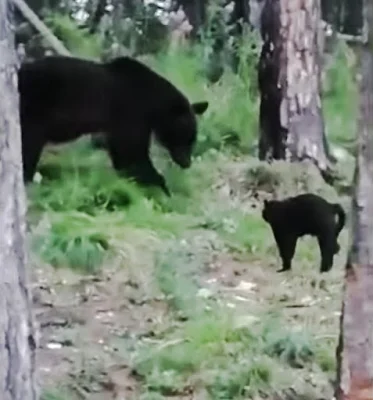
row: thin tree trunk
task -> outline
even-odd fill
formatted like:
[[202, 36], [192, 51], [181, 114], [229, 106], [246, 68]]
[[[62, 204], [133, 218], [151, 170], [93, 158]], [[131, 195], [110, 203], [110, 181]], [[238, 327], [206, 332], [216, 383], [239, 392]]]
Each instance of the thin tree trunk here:
[[358, 126], [358, 149], [354, 177], [355, 189], [352, 204], [352, 242], [346, 266], [345, 282], [340, 327], [340, 336], [337, 351], [337, 358], [338, 362], [336, 400], [373, 400], [373, 254], [373, 115], [373, 5], [371, 0], [365, 0], [364, 15], [367, 19], [369, 28], [368, 43], [364, 45], [361, 54], [360, 101], [360, 108]]
[[197, 37], [199, 29], [203, 26], [206, 18], [206, 9], [208, 0], [178, 0], [177, 2], [178, 6], [182, 6], [188, 20], [192, 27], [191, 36], [194, 40]]
[[263, 45], [259, 63], [258, 79], [261, 96], [260, 115], [259, 119], [260, 129], [259, 156], [260, 160], [271, 159], [284, 159], [290, 161], [310, 160], [316, 164], [322, 173], [328, 173], [331, 161], [324, 131], [324, 123], [320, 95], [320, 67], [321, 59], [318, 47], [318, 37], [320, 17], [320, 0], [303, 1], [281, 0], [267, 0], [262, 12], [261, 30]]
[[234, 6], [229, 23], [229, 24], [233, 24], [233, 28], [231, 32], [230, 32], [234, 39], [234, 43], [235, 51], [233, 52], [232, 63], [233, 72], [237, 72], [239, 64], [240, 59], [238, 51], [242, 43], [242, 36], [244, 32], [244, 25], [250, 25], [250, 18], [249, 20], [250, 13], [250, 9], [249, 0], [234, 0]]
[[0, 5], [0, 121], [0, 194], [0, 257], [0, 400], [34, 400], [38, 398], [35, 387], [35, 350], [34, 329], [31, 308], [31, 304], [26, 267], [27, 260], [25, 246], [25, 194], [22, 174], [21, 151], [21, 140], [18, 109], [17, 79], [15, 58], [14, 41], [10, 30], [9, 13], [10, 0], [1, 0]]
[[362, 28], [363, 22], [363, 0], [345, 0], [341, 2], [342, 15], [340, 15], [340, 32], [345, 33], [351, 35], [361, 35]]
[[98, 0], [95, 4], [95, 9], [94, 9], [90, 18], [91, 19], [89, 32], [92, 34], [96, 32], [97, 32], [99, 26], [102, 18], [104, 16], [107, 3], [107, 0]]

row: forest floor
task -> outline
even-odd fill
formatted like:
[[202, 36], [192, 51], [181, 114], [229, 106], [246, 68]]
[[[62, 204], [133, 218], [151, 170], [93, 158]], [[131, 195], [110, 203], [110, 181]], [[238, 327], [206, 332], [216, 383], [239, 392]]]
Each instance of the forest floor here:
[[[41, 331], [40, 348], [38, 352], [38, 366], [41, 385], [45, 392], [45, 399], [62, 398], [64, 391], [67, 399], [90, 399], [94, 400], [125, 399], [139, 399], [145, 388], [141, 379], [133, 372], [131, 358], [122, 353], [121, 349], [127, 342], [148, 341], [156, 348], [177, 345], [179, 339], [156, 338], [177, 323], [167, 314], [168, 306], [166, 302], [155, 299], [147, 299], [140, 282], [131, 281], [125, 271], [104, 271], [100, 277], [83, 277], [65, 270], [58, 273], [43, 268], [37, 271], [35, 309]], [[328, 290], [315, 288], [311, 277], [297, 275], [287, 276], [276, 274], [273, 266], [245, 263], [222, 256], [216, 259], [216, 265], [200, 277], [207, 291], [213, 290], [215, 296], [235, 312], [238, 325], [251, 325], [259, 318], [281, 305], [283, 324], [296, 331], [304, 329], [317, 340], [326, 344], [328, 357], [332, 358], [338, 334], [343, 258], [338, 259], [334, 276], [325, 279]], [[331, 399], [332, 392], [333, 369], [327, 373], [311, 364], [295, 367], [288, 388], [281, 381], [286, 377], [274, 376], [274, 383], [278, 379], [283, 385], [278, 389], [271, 384], [268, 393], [265, 385], [255, 398], [266, 398], [277, 393], [277, 398]], [[186, 379], [184, 387], [158, 388], [159, 398], [186, 399], [213, 399], [199, 381], [198, 376], [193, 376], [194, 385]], [[225, 399], [246, 398], [243, 389], [242, 394]], [[51, 397], [59, 386], [60, 397]], [[273, 374], [287, 373], [276, 369]], [[322, 361], [333, 364], [332, 360]]]
[[[298, 242], [291, 272], [277, 273], [280, 263], [271, 230], [261, 217], [262, 199], [289, 196], [305, 192], [318, 193], [330, 201], [341, 203], [349, 215], [350, 199], [346, 193], [326, 185], [312, 166], [303, 164], [261, 163], [256, 158], [259, 102], [257, 87], [257, 54], [244, 55], [244, 66], [237, 75], [227, 70], [217, 84], [208, 86], [201, 70], [204, 64], [203, 49], [159, 55], [148, 63], [169, 79], [193, 101], [209, 100], [209, 107], [199, 124], [198, 138], [192, 168], [180, 171], [158, 147], [152, 157], [174, 196], [170, 198], [150, 190], [144, 191], [114, 174], [105, 152], [92, 149], [87, 139], [44, 152], [39, 168], [42, 179], [27, 188], [34, 307], [39, 328], [38, 371], [43, 400], [149, 400], [172, 399], [219, 400], [320, 400], [333, 398], [342, 286], [348, 247], [348, 222], [340, 237], [341, 252], [335, 257], [334, 268], [328, 273], [319, 275], [320, 256], [316, 240], [306, 237]], [[335, 49], [323, 78], [323, 107], [328, 141], [337, 148], [338, 171], [345, 181], [339, 188], [349, 189], [354, 169], [354, 142], [357, 100], [355, 58], [351, 49], [341, 42]]]
[[[57, 201], [61, 194], [55, 192], [52, 181], [34, 185], [30, 192], [31, 213], [35, 212], [32, 235], [45, 238], [33, 251], [33, 289], [34, 307], [40, 331], [38, 370], [44, 400], [113, 399], [295, 399], [329, 399], [333, 397], [333, 381], [335, 377], [335, 349], [338, 337], [342, 282], [347, 249], [347, 228], [340, 235], [341, 252], [336, 256], [333, 270], [321, 276], [318, 272], [319, 252], [316, 239], [304, 238], [299, 241], [291, 272], [276, 273], [280, 262], [270, 228], [261, 219], [261, 200], [272, 192], [282, 195], [311, 190], [335, 201], [337, 194], [320, 180], [309, 177], [308, 167], [290, 168], [284, 164], [266, 166], [249, 157], [225, 163], [217, 162], [224, 155], [214, 154], [211, 159], [199, 161], [191, 175], [200, 180], [199, 170], [206, 170], [206, 164], [225, 165], [210, 179], [207, 198], [192, 198], [187, 206], [174, 197], [171, 211], [158, 210], [153, 203], [149, 213], [149, 200], [144, 199], [121, 221], [124, 211], [119, 209], [94, 216], [80, 212], [71, 216], [66, 210], [83, 208]], [[96, 267], [86, 252], [90, 252], [82, 238], [97, 235], [97, 230], [117, 250]], [[71, 195], [65, 201], [82, 204], [89, 210], [86, 195], [74, 197], [72, 188], [64, 188], [63, 192]], [[92, 191], [91, 183], [80, 169], [78, 178], [80, 185]], [[53, 153], [48, 168], [55, 174]], [[80, 226], [71, 226], [71, 220], [81, 218]], [[67, 154], [58, 164], [69, 163]], [[108, 234], [116, 223], [115, 236]], [[72, 155], [81, 154], [72, 146]], [[341, 203], [348, 207], [348, 196]], [[43, 224], [47, 215], [50, 224]], [[58, 182], [67, 181], [59, 177]]]

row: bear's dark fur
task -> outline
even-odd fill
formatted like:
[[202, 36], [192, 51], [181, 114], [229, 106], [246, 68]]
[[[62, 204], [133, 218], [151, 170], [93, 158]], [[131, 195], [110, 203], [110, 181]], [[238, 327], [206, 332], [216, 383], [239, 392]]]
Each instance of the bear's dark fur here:
[[22, 149], [24, 168], [24, 178], [27, 183], [32, 179], [43, 148], [48, 142], [59, 143], [70, 141], [88, 133], [105, 132], [108, 151], [114, 168], [134, 178], [141, 184], [158, 186], [168, 193], [164, 177], [157, 172], [149, 157], [150, 136], [153, 131], [158, 140], [169, 152], [174, 162], [184, 169], [191, 165], [191, 155], [197, 134], [197, 125], [196, 116], [204, 113], [208, 107], [208, 102], [191, 104], [188, 100], [175, 86], [142, 63], [127, 57], [121, 57], [107, 63], [99, 63], [91, 61], [61, 56], [54, 56], [23, 64], [18, 72], [20, 100], [20, 113], [22, 136]]
[[[290, 270], [298, 238], [305, 235], [309, 235], [317, 237], [321, 254], [321, 259], [320, 272], [327, 272], [332, 268], [334, 255], [338, 253], [340, 247], [337, 241], [339, 234], [345, 225], [346, 215], [340, 204], [330, 203], [318, 195], [307, 193], [281, 200], [265, 200], [262, 215], [263, 219], [271, 226], [282, 261], [284, 267], [279, 272]], [[339, 215], [336, 223], [335, 215]]]

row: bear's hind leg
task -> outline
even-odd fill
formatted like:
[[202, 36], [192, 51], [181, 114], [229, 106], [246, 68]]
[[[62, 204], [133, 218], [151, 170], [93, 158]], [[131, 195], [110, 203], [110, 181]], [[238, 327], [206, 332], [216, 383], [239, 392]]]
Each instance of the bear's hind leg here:
[[39, 162], [42, 151], [45, 144], [44, 140], [40, 136], [40, 132], [31, 131], [29, 130], [26, 134], [22, 135], [22, 153], [23, 169], [24, 181], [27, 183], [32, 181], [35, 173], [38, 162]]

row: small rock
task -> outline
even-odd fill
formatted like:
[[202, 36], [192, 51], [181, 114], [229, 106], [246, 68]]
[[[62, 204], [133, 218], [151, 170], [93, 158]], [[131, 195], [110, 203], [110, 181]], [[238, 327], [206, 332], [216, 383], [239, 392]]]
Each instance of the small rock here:
[[199, 297], [206, 298], [212, 297], [213, 294], [212, 291], [206, 288], [202, 288], [197, 292], [197, 296]]
[[255, 283], [244, 281], [240, 281], [240, 282], [235, 288], [236, 290], [240, 290], [251, 291], [257, 286]]
[[41, 183], [42, 179], [42, 175], [38, 172], [36, 172], [33, 178], [33, 182], [35, 183], [39, 183], [37, 184]]
[[62, 344], [61, 343], [51, 342], [49, 343], [47, 343], [46, 347], [49, 349], [53, 350], [60, 349], [62, 348]]
[[259, 318], [255, 316], [251, 315], [247, 315], [245, 316], [240, 316], [235, 319], [234, 324], [234, 326], [237, 330], [239, 328], [251, 326], [254, 323], [259, 320]]

